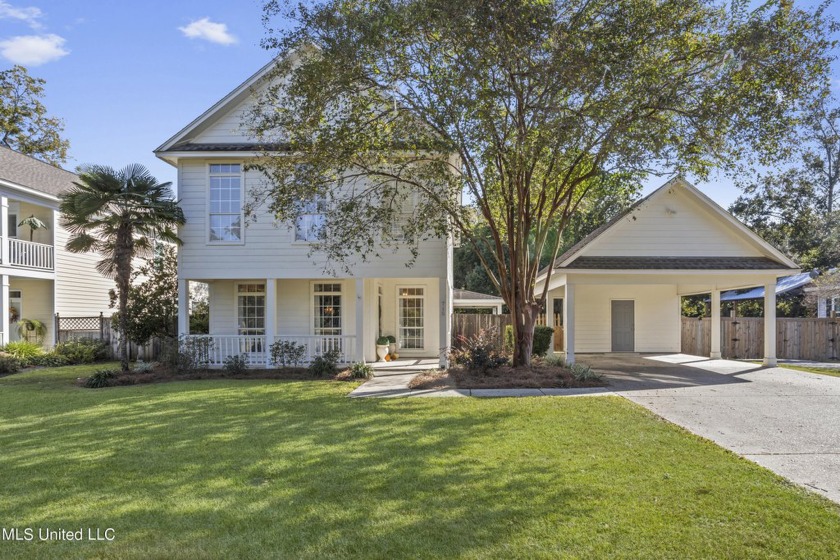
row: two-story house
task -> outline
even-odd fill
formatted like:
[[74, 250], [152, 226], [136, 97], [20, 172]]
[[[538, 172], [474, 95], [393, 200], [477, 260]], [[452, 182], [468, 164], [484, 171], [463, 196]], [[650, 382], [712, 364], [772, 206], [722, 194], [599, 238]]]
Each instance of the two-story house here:
[[48, 327], [43, 343], [50, 347], [55, 341], [55, 313], [66, 316], [94, 316], [109, 310], [109, 290], [114, 286], [113, 281], [102, 277], [95, 268], [100, 256], [93, 254], [76, 254], [68, 252], [65, 247], [69, 234], [60, 224], [58, 208], [60, 194], [68, 190], [78, 178], [75, 174], [6, 148], [0, 145], [0, 297], [7, 312], [0, 314], [0, 345], [20, 339], [17, 322], [23, 319], [37, 320]]
[[179, 333], [189, 335], [188, 300], [190, 282], [206, 283], [209, 288], [210, 319], [211, 365], [219, 366], [227, 356], [243, 355], [252, 367], [269, 365], [269, 348], [274, 341], [290, 341], [306, 346], [306, 361], [331, 349], [339, 350], [344, 362], [376, 360], [375, 345], [377, 337], [390, 334], [398, 340], [400, 358], [441, 357], [450, 337], [452, 294], [452, 241], [440, 238], [421, 243], [415, 264], [407, 268], [411, 253], [406, 249], [352, 265], [350, 274], [335, 277], [326, 271], [324, 257], [310, 252], [313, 235], [322, 219], [316, 208], [296, 224], [278, 223], [266, 214], [247, 224], [243, 210], [251, 191], [266, 179], [255, 170], [246, 170], [247, 163], [260, 154], [254, 140], [242, 126], [242, 116], [272, 67], [271, 62], [160, 146], [154, 154], [177, 168], [178, 196], [187, 221], [178, 233], [184, 244], [179, 250]]

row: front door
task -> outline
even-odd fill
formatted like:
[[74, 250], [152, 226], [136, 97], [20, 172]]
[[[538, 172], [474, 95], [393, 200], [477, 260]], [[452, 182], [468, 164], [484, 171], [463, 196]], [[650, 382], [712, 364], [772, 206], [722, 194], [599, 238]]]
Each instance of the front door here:
[[612, 352], [634, 352], [634, 300], [612, 300]]

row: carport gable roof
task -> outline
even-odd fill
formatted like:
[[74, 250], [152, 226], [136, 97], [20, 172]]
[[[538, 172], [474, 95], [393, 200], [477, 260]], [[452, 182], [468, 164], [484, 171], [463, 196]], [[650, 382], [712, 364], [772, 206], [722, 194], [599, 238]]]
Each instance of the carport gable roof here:
[[[752, 231], [683, 178], [678, 177], [671, 180], [589, 235], [556, 259], [554, 267], [556, 271], [583, 271], [655, 270], [668, 271], [682, 270], [759, 271], [791, 271], [800, 269], [795, 263]], [[706, 255], [668, 255], [632, 254], [625, 250], [624, 254], [606, 255], [587, 255], [590, 249], [598, 244], [600, 240], [636, 220], [635, 214], [659, 198], [676, 190], [685, 194], [707, 211], [722, 229], [728, 229], [730, 235], [739, 236], [737, 240], [754, 248], [759, 255], [752, 256]]]

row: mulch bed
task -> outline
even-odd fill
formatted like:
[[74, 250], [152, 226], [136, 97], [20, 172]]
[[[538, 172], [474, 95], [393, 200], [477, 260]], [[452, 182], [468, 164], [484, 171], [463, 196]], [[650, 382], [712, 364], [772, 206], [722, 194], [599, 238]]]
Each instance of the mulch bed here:
[[[348, 370], [341, 370], [335, 376], [319, 377], [313, 376], [307, 368], [259, 369], [248, 370], [244, 373], [233, 375], [223, 370], [203, 370], [190, 373], [178, 373], [162, 367], [158, 367], [148, 372], [133, 372], [126, 374], [118, 374], [109, 381], [109, 386], [120, 386], [178, 381], [218, 379], [267, 379], [313, 381], [354, 381]], [[77, 385], [83, 386], [87, 378], [78, 378]]]
[[447, 370], [430, 370], [415, 377], [409, 384], [410, 389], [474, 389], [541, 388], [562, 388], [603, 387], [608, 384], [604, 381], [577, 381], [572, 375], [569, 369], [557, 366], [533, 365], [529, 367], [517, 367], [505, 366], [483, 372], [478, 370], [470, 370], [458, 367]]

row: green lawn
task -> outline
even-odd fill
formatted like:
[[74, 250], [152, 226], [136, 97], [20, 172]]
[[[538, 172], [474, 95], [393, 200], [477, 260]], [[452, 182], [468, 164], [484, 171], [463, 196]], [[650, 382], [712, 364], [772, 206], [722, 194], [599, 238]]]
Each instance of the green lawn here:
[[351, 385], [331, 382], [201, 381], [90, 390], [73, 387], [73, 380], [94, 368], [77, 367], [26, 373], [0, 378], [0, 527], [114, 528], [116, 539], [109, 543], [0, 542], [0, 556], [8, 558], [402, 558], [406, 557], [529, 558], [837, 558], [840, 550], [840, 508], [781, 479], [618, 398], [444, 399], [346, 399]]

